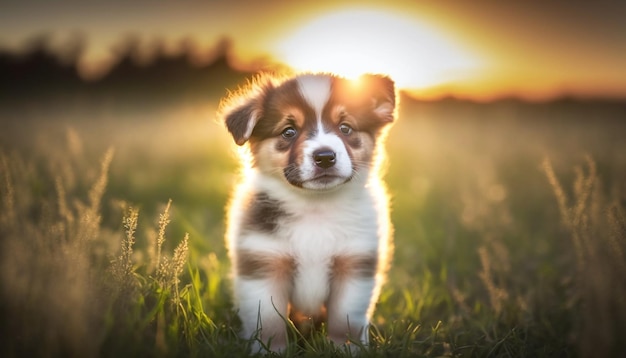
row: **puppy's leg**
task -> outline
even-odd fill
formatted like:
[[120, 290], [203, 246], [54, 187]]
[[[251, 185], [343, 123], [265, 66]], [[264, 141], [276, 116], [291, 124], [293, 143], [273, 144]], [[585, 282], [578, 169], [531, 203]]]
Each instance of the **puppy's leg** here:
[[327, 305], [328, 323], [328, 330], [330, 338], [337, 344], [345, 344], [349, 339], [358, 340], [364, 344], [368, 343], [369, 312], [375, 298], [373, 297], [377, 283], [376, 280], [377, 256], [373, 253], [349, 256], [336, 256], [333, 261], [332, 268], [332, 274], [331, 291]]
[[368, 278], [364, 277], [347, 277], [341, 280], [334, 280], [330, 297], [327, 305], [328, 323], [328, 331], [330, 339], [337, 345], [345, 344], [350, 340], [358, 340], [365, 345], [368, 344], [369, 338], [368, 330], [369, 324], [369, 311], [371, 304], [372, 296], [376, 283], [373, 277]]
[[[243, 250], [238, 250], [236, 264], [236, 273], [234, 287], [239, 309], [239, 314], [244, 328], [242, 334], [245, 339], [256, 337], [265, 344], [271, 344], [270, 349], [274, 351], [279, 351], [286, 347], [287, 342], [285, 320], [288, 316], [288, 305], [289, 295], [292, 288], [292, 278], [294, 267], [293, 259], [287, 256], [271, 255]], [[259, 351], [262, 346], [257, 340], [254, 350]]]
[[254, 337], [258, 339], [253, 344], [253, 352], [263, 351], [263, 346], [260, 341], [272, 351], [282, 351], [286, 346], [287, 342], [285, 320], [288, 316], [288, 288], [286, 284], [273, 278], [259, 279], [246, 279], [238, 279], [236, 290], [238, 296], [239, 306], [239, 315], [242, 321], [243, 326], [242, 337], [248, 339]]

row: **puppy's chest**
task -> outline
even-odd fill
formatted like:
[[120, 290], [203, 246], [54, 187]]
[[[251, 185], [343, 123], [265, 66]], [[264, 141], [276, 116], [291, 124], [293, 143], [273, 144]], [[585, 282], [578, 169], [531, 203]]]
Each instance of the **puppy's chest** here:
[[337, 255], [376, 251], [378, 240], [378, 214], [372, 197], [365, 191], [339, 197], [321, 198], [306, 198], [314, 200], [306, 200], [273, 193], [269, 191], [258, 191], [248, 197], [239, 238], [235, 245], [243, 248], [269, 250], [297, 258], [310, 258], [317, 261]]
[[310, 206], [306, 210], [290, 211], [276, 224], [276, 238], [282, 242], [285, 248], [295, 256], [305, 260], [310, 259], [315, 260], [342, 254], [349, 254], [350, 252], [371, 251], [377, 246], [377, 231], [376, 216], [371, 207], [354, 202], [354, 205], [341, 208], [334, 208]]

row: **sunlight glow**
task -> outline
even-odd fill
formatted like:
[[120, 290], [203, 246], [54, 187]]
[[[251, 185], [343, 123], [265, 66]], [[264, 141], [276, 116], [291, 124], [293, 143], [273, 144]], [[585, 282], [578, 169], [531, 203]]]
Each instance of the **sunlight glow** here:
[[480, 61], [474, 56], [464, 51], [442, 35], [412, 19], [396, 13], [359, 9], [352, 9], [333, 13], [314, 19], [276, 43], [272, 52], [283, 62], [298, 71], [313, 71], [332, 72], [352, 79], [364, 73], [382, 73], [390, 75], [400, 88], [413, 89], [422, 89], [458, 80], [470, 73], [480, 66]]

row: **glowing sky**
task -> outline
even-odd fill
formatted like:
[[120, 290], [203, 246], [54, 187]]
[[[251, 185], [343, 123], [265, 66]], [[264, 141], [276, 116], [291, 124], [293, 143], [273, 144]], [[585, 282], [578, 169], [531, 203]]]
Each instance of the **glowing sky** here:
[[566, 94], [597, 97], [601, 96], [626, 97], [626, 1], [521, 1], [516, 2], [490, 1], [388, 1], [298, 2], [262, 1], [212, 1], [204, 3], [144, 2], [69, 3], [27, 1], [0, 4], [0, 46], [11, 49], [17, 48], [34, 35], [47, 33], [59, 47], [76, 33], [83, 33], [89, 44], [81, 60], [81, 70], [86, 73], [102, 68], [114, 58], [112, 48], [130, 33], [147, 42], [160, 38], [173, 48], [183, 38], [191, 38], [201, 48], [211, 49], [224, 35], [233, 40], [235, 56], [244, 63], [260, 58], [286, 63], [299, 70], [327, 70], [352, 75], [358, 72], [389, 72], [400, 86], [411, 89], [425, 97], [452, 95], [479, 99], [511, 95], [518, 95], [528, 98], [543, 98]]

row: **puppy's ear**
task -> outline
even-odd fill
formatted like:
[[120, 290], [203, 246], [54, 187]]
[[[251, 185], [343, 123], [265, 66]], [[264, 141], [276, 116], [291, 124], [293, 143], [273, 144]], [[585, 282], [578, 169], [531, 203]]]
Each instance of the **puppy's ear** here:
[[373, 111], [380, 120], [384, 122], [392, 122], [394, 119], [394, 112], [396, 103], [395, 88], [394, 82], [389, 77], [382, 75], [366, 74], [361, 76], [360, 80], [365, 87], [372, 104]]
[[262, 115], [261, 110], [255, 101], [251, 100], [246, 104], [241, 105], [225, 113], [224, 118], [227, 129], [231, 134], [236, 144], [240, 146], [246, 143], [250, 137], [256, 124], [257, 124]]
[[249, 140], [256, 125], [263, 116], [263, 104], [266, 95], [273, 85], [268, 81], [262, 84], [258, 82], [249, 85], [248, 88], [240, 90], [221, 104], [220, 108], [219, 115], [224, 121], [236, 144], [240, 146], [245, 144]]

